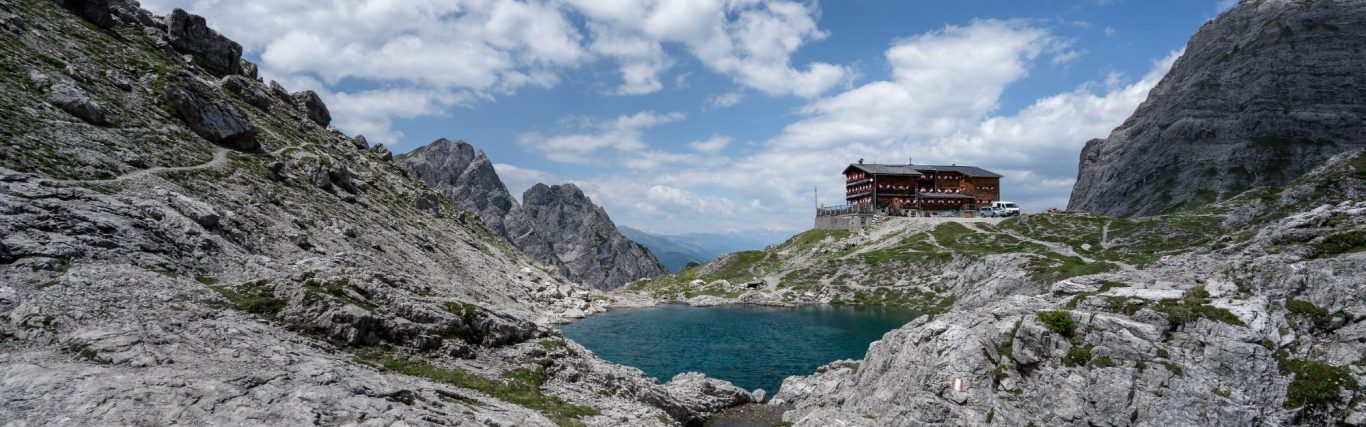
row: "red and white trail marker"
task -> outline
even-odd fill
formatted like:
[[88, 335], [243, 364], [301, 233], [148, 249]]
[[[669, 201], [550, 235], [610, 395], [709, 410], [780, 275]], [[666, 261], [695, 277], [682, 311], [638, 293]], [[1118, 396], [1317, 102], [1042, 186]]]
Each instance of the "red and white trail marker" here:
[[951, 382], [951, 389], [955, 391], [960, 392], [965, 391], [966, 387], [965, 381], [960, 378], [953, 378]]

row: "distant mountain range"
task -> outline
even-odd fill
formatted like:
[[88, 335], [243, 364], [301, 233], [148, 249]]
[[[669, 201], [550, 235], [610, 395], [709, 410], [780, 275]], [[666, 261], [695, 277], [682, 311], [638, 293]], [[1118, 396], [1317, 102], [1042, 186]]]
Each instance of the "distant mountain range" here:
[[625, 236], [649, 249], [659, 261], [670, 272], [678, 272], [691, 263], [703, 264], [723, 254], [747, 250], [761, 249], [766, 246], [784, 241], [794, 233], [782, 231], [754, 230], [720, 233], [691, 233], [676, 235], [667, 235], [655, 234], [619, 225], [618, 230]]

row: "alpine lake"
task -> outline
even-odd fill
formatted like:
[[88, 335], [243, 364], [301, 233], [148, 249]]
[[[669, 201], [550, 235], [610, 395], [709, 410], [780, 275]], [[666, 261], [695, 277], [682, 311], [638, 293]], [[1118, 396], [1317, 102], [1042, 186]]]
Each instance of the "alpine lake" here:
[[905, 308], [863, 306], [810, 306], [793, 308], [740, 305], [693, 307], [682, 305], [661, 305], [643, 308], [616, 309], [561, 326], [563, 333], [608, 361], [638, 368], [664, 383], [679, 373], [694, 371], [730, 382], [747, 390], [762, 389], [770, 396], [777, 392], [784, 378], [795, 375], [809, 375], [818, 367], [840, 359], [862, 359], [871, 343], [922, 314]]

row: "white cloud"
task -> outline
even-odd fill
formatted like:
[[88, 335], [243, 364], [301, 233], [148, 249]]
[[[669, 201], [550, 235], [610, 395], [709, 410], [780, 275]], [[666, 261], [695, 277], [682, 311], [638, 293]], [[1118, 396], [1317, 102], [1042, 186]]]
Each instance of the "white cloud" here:
[[729, 137], [716, 135], [704, 140], [692, 142], [688, 144], [690, 147], [699, 152], [713, 154], [717, 153], [727, 147], [733, 140]]
[[1239, 4], [1240, 0], [1219, 0], [1216, 6], [1216, 11], [1221, 13], [1230, 9], [1231, 9]]
[[536, 184], [541, 183], [552, 185], [567, 181], [549, 172], [528, 168], [519, 167], [510, 164], [494, 163], [494, 168], [500, 179], [514, 197], [519, 200], [525, 191]]
[[659, 76], [672, 65], [662, 54], [665, 45], [677, 45], [689, 52], [707, 68], [733, 78], [736, 82], [772, 95], [818, 96], [849, 78], [849, 72], [845, 67], [819, 62], [795, 68], [789, 59], [803, 44], [825, 38], [827, 34], [816, 26], [817, 9], [814, 4], [780, 0], [675, 0], [631, 1], [566, 0], [595, 25], [588, 26], [593, 42], [589, 45], [593, 52], [618, 59], [624, 82], [616, 92], [635, 94], [660, 90]]
[[518, 143], [525, 148], [537, 152], [550, 160], [569, 163], [589, 163], [595, 159], [603, 159], [604, 151], [610, 151], [614, 153], [631, 153], [635, 161], [627, 166], [642, 168], [660, 164], [671, 160], [663, 153], [647, 153], [647, 146], [641, 137], [643, 131], [663, 124], [680, 121], [686, 117], [684, 113], [676, 112], [658, 114], [651, 111], [644, 111], [631, 115], [622, 115], [613, 120], [591, 124], [591, 132], [554, 135], [545, 135], [538, 132], [529, 132], [519, 135]]
[[262, 75], [285, 82], [307, 82], [290, 89], [314, 89], [331, 104], [349, 82], [375, 91], [436, 93], [450, 96], [452, 100], [418, 100], [422, 110], [414, 116], [410, 109], [366, 111], [342, 107], [334, 115], [337, 126], [349, 132], [363, 132], [394, 141], [403, 135], [391, 128], [394, 119], [444, 114], [453, 106], [513, 93], [523, 87], [553, 87], [567, 70], [606, 60], [613, 61], [621, 80], [610, 93], [637, 96], [662, 90], [662, 77], [677, 61], [669, 52], [691, 54], [707, 69], [771, 95], [817, 96], [849, 78], [845, 67], [817, 62], [794, 66], [789, 59], [804, 44], [827, 37], [815, 24], [819, 12], [815, 4], [789, 0], [659, 0], [637, 1], [564, 0], [409, 0], [288, 0], [229, 2], [214, 0], [146, 0], [145, 7], [164, 14], [177, 6], [206, 17], [212, 27], [243, 44], [248, 54], [260, 58]]
[[704, 109], [709, 110], [722, 109], [731, 107], [739, 104], [744, 98], [743, 94], [736, 92], [726, 92], [728, 93], [708, 96], [704, 101]]
[[973, 164], [1004, 174], [1003, 196], [1035, 211], [1065, 205], [1075, 178], [1078, 150], [1089, 139], [1103, 137], [1135, 110], [1179, 55], [1179, 51], [1154, 63], [1150, 72], [1133, 81], [1115, 73], [1101, 81], [1084, 83], [1069, 91], [1044, 97], [1019, 110], [1005, 113], [995, 111], [1006, 88], [1024, 81], [1032, 68], [1051, 65], [1056, 55], [1067, 55], [1066, 43], [1058, 41], [1048, 30], [1017, 21], [977, 21], [965, 26], [953, 26], [895, 42], [885, 53], [893, 78], [869, 83], [811, 102], [801, 110], [802, 116], [773, 138], [734, 158], [706, 152], [707, 140], [689, 144], [697, 154], [650, 173], [607, 173], [582, 180], [620, 224], [647, 224], [660, 232], [684, 232], [697, 229], [802, 228], [809, 226], [815, 188], [826, 203], [842, 203], [843, 189], [839, 173], [845, 163], [863, 159], [898, 164], [913, 156], [917, 163]]

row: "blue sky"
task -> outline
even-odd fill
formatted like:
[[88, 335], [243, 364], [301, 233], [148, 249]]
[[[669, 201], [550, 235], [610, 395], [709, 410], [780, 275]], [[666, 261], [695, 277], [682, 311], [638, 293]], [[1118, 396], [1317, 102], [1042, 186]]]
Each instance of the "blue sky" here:
[[405, 152], [441, 137], [465, 140], [486, 151], [515, 195], [536, 182], [576, 182], [620, 224], [659, 233], [776, 229], [796, 231], [809, 227], [814, 188], [824, 204], [842, 204], [840, 169], [856, 160], [979, 165], [1006, 175], [1002, 195], [1032, 210], [1064, 206], [1075, 175], [1078, 150], [1087, 139], [1105, 136], [1131, 113], [1203, 23], [1231, 5], [1230, 0], [923, 1], [832, 0], [820, 2], [768, 0], [547, 0], [543, 1], [433, 0], [292, 0], [229, 2], [218, 0], [148, 0], [143, 5], [161, 14], [177, 6], [205, 16], [214, 28], [243, 44], [248, 58], [260, 64], [265, 78], [278, 80], [291, 90], [314, 89], [329, 103], [336, 127]]

